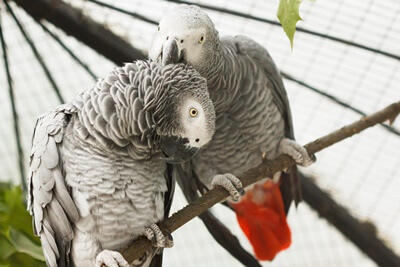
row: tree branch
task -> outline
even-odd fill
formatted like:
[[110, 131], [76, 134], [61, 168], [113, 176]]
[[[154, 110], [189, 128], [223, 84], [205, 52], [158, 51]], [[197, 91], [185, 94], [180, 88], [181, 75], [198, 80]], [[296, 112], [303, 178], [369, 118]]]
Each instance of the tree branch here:
[[[310, 143], [305, 146], [309, 154], [313, 154], [322, 150], [334, 144], [352, 136], [366, 129], [379, 123], [382, 123], [389, 119], [397, 116], [400, 112], [400, 102], [392, 104], [381, 110], [371, 115], [364, 117], [353, 123], [316, 140]], [[169, 218], [163, 221], [159, 224], [161, 229], [166, 233], [171, 233], [216, 204], [222, 201], [230, 195], [223, 187], [217, 187], [191, 203], [184, 208], [175, 213]], [[254, 183], [266, 177], [272, 177], [274, 173], [287, 168], [295, 164], [294, 160], [290, 157], [286, 155], [282, 155], [272, 161], [265, 160], [261, 165], [246, 172], [240, 178], [244, 187]], [[136, 260], [152, 247], [151, 243], [146, 237], [140, 237], [129, 246], [120, 251], [124, 258], [129, 262]]]

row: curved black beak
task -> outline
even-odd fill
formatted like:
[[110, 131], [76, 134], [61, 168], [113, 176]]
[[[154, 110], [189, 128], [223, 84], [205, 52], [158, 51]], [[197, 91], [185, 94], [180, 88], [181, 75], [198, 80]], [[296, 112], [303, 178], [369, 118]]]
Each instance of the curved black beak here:
[[190, 147], [187, 145], [189, 140], [185, 138], [173, 137], [161, 137], [160, 143], [160, 147], [163, 152], [165, 156], [164, 160], [168, 163], [179, 163], [190, 160], [197, 152], [200, 148]]
[[174, 63], [178, 63], [180, 55], [178, 45], [175, 39], [173, 38], [169, 38], [164, 44], [161, 56], [161, 61], [163, 66]]

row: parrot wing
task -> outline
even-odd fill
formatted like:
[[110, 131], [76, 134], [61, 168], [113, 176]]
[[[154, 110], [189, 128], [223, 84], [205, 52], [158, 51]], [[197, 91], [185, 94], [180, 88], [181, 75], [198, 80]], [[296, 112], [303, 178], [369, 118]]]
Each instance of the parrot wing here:
[[[250, 38], [243, 36], [235, 36], [234, 41], [238, 50], [238, 53], [246, 55], [254, 62], [258, 68], [264, 71], [265, 75], [272, 86], [265, 88], [272, 92], [274, 102], [285, 121], [285, 137], [294, 140], [294, 134], [292, 116], [287, 95], [281, 75], [273, 60], [265, 48]], [[302, 200], [300, 182], [296, 165], [293, 165], [288, 173], [282, 173], [281, 184], [281, 190], [285, 211], [287, 213], [290, 207], [291, 202], [294, 199], [296, 205]]]
[[44, 115], [37, 120], [32, 140], [32, 146], [30, 156], [28, 189], [29, 191], [28, 208], [33, 218], [33, 223], [34, 233], [41, 238], [43, 250], [48, 266], [52, 267], [65, 266], [72, 266], [72, 262], [69, 261], [70, 245], [74, 235], [71, 222], [78, 220], [79, 216], [78, 211], [65, 183], [65, 182], [59, 150], [60, 143], [62, 143], [69, 118], [74, 108], [71, 106], [64, 105]]
[[244, 36], [239, 35], [234, 37], [234, 41], [238, 50], [238, 54], [243, 54], [249, 56], [252, 61], [256, 64], [257, 68], [264, 71], [265, 75], [270, 82], [271, 86], [267, 88], [272, 92], [273, 96], [273, 100], [275, 104], [285, 120], [285, 133], [287, 138], [294, 139], [294, 135], [292, 117], [287, 94], [286, 90], [283, 83], [282, 77], [272, 58], [266, 49], [262, 46], [253, 40], [249, 38]]
[[[168, 190], [165, 192], [164, 199], [164, 220], [168, 218], [169, 217], [169, 213], [172, 205], [172, 202], [175, 190], [175, 178], [173, 175], [173, 165], [171, 164], [167, 164], [167, 168], [166, 171], [165, 176], [167, 183]], [[160, 251], [158, 255], [157, 253], [153, 258], [151, 262], [150, 267], [160, 267], [162, 266], [163, 258], [163, 251]]]

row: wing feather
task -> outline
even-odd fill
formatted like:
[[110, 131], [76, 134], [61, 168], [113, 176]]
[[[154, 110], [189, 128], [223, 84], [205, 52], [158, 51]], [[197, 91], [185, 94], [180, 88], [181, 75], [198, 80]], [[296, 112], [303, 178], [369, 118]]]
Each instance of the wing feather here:
[[235, 36], [234, 38], [237, 46], [240, 52], [248, 55], [256, 65], [258, 69], [263, 70], [267, 78], [273, 86], [267, 88], [272, 92], [274, 98], [274, 102], [285, 120], [286, 138], [294, 139], [293, 125], [289, 102], [286, 90], [283, 83], [282, 77], [279, 71], [270, 55], [266, 49], [262, 46], [253, 40], [247, 37], [243, 36]]
[[56, 141], [53, 139], [55, 138], [49, 138], [47, 145], [47, 147], [41, 158], [42, 158], [44, 166], [47, 167], [44, 169], [50, 170], [54, 168], [58, 165], [59, 159], [58, 150], [56, 146]]
[[42, 245], [44, 253], [48, 266], [52, 267], [63, 266], [70, 266], [71, 262], [69, 259], [70, 243], [74, 235], [71, 223], [79, 219], [77, 208], [68, 191], [62, 171], [59, 149], [62, 142], [67, 124], [69, 119], [68, 116], [75, 110], [69, 105], [64, 105], [40, 117], [37, 121], [32, 142], [29, 176], [29, 209], [33, 217], [34, 232], [41, 238]]
[[[164, 196], [164, 219], [167, 219], [172, 205], [173, 196], [175, 191], [175, 178], [173, 175], [173, 165], [169, 164], [167, 164], [167, 166], [165, 174], [165, 178], [167, 182], [167, 187], [168, 189]], [[150, 264], [150, 267], [161, 267], [163, 264], [163, 249], [161, 249], [153, 258]]]
[[[286, 90], [283, 83], [282, 77], [271, 56], [265, 48], [250, 38], [243, 36], [236, 36], [234, 38], [239, 51], [249, 56], [256, 65], [258, 69], [263, 70], [266, 77], [272, 86], [266, 86], [266, 88], [272, 92], [274, 102], [285, 121], [285, 137], [293, 140], [295, 139], [294, 134], [292, 116]], [[282, 180], [281, 186], [280, 186], [285, 208], [286, 214], [288, 211], [292, 201], [294, 199], [296, 206], [302, 199], [300, 183], [296, 164], [290, 170], [289, 174], [284, 174], [284, 176], [289, 176]]]

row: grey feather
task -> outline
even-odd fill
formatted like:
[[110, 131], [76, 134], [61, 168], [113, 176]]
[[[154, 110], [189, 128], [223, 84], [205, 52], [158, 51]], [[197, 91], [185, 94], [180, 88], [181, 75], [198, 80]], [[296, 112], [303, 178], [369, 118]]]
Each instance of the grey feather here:
[[70, 222], [67, 217], [58, 201], [58, 200], [55, 199], [49, 203], [47, 211], [47, 214], [49, 218], [49, 223], [58, 230], [56, 231], [61, 234], [63, 238], [63, 240], [68, 241], [72, 240], [73, 236], [74, 236], [72, 228]]
[[48, 142], [47, 145], [45, 153], [43, 153], [42, 158], [44, 166], [49, 170], [57, 166], [59, 158], [55, 140], [51, 138]]
[[56, 183], [55, 189], [55, 193], [61, 205], [68, 216], [69, 220], [73, 222], [78, 221], [79, 217], [78, 211], [68, 191], [63, 182], [64, 177], [63, 179], [60, 169], [57, 169], [53, 170], [53, 176]]
[[[181, 101], [191, 95], [202, 105], [209, 119], [202, 127], [211, 128], [210, 137], [213, 133], [215, 114], [204, 81], [194, 69], [184, 65], [162, 67], [155, 63], [138, 61], [113, 70], [95, 84], [93, 88], [82, 92], [72, 102], [60, 106], [40, 117], [37, 122], [32, 141], [29, 176], [29, 208], [33, 217], [34, 231], [42, 240], [44, 254], [48, 265], [52, 267], [69, 266], [88, 266], [88, 262], [95, 262], [96, 255], [103, 249], [116, 250], [125, 246], [134, 239], [143, 234], [146, 227], [168, 216], [174, 190], [171, 168], [163, 159], [153, 154], [161, 155], [160, 144], [161, 136], [172, 136], [185, 133], [179, 114]], [[164, 83], [173, 84], [178, 90], [164, 87]], [[168, 69], [169, 76], [162, 74]], [[184, 77], [180, 81], [175, 77]], [[143, 102], [148, 107], [145, 111]]]
[[55, 257], [55, 259], [60, 257], [58, 250], [54, 236], [54, 232], [46, 227], [46, 224], [43, 229], [45, 238], [41, 239], [43, 240], [44, 239], [48, 246], [47, 248], [43, 248], [45, 249], [43, 250], [54, 251]]
[[[279, 72], [267, 50], [254, 41], [244, 36], [226, 37], [220, 39], [212, 21], [199, 7], [192, 5], [180, 5], [173, 11], [165, 16], [160, 23], [165, 31], [157, 31], [154, 37], [152, 46], [149, 52], [150, 58], [156, 61], [165, 55], [160, 55], [166, 36], [183, 41], [176, 44], [180, 51], [185, 51], [180, 60], [185, 61], [199, 71], [201, 75], [207, 79], [208, 89], [215, 108], [217, 118], [216, 125], [216, 131], [211, 142], [197, 154], [195, 158], [189, 163], [183, 164], [184, 173], [195, 174], [201, 181], [202, 185], [195, 184], [194, 192], [201, 191], [203, 186], [210, 188], [213, 177], [218, 174], [231, 173], [238, 177], [261, 163], [264, 155], [271, 159], [278, 156], [278, 149], [280, 141], [284, 138], [294, 139], [292, 117], [286, 92]], [[282, 177], [281, 190], [284, 200], [285, 210], [288, 211], [293, 198], [296, 204], [301, 200], [301, 194], [297, 176], [297, 170], [294, 166], [289, 173], [290, 179]], [[198, 39], [199, 32], [203, 32], [206, 37], [200, 48], [195, 47], [196, 52], [190, 56], [193, 41]], [[239, 246], [227, 249], [238, 253], [231, 253], [236, 257], [240, 254], [245, 256], [244, 249]], [[208, 216], [204, 220], [209, 229], [216, 229], [209, 223], [215, 223], [215, 219]], [[176, 178], [182, 185], [191, 182], [181, 174]], [[193, 184], [189, 186], [182, 186], [186, 196], [190, 195]], [[245, 257], [239, 260], [245, 265], [252, 265], [250, 258]], [[225, 246], [230, 243], [218, 238]]]

